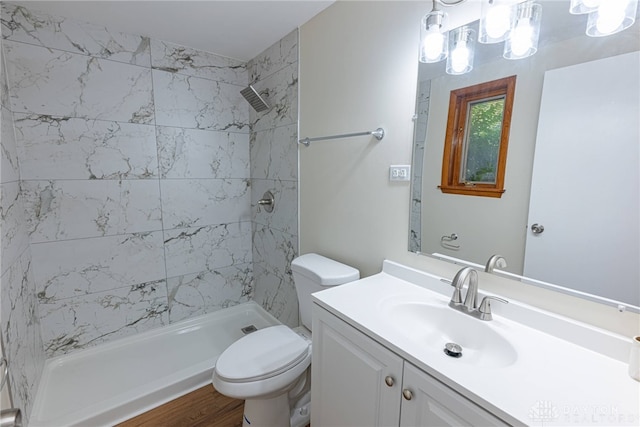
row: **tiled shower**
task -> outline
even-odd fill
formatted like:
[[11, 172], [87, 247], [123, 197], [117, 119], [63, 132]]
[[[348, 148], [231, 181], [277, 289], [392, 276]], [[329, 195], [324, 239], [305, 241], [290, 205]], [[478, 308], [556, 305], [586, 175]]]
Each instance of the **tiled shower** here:
[[[44, 358], [64, 354], [210, 312], [253, 299], [286, 324], [298, 325], [297, 301], [289, 265], [298, 250], [297, 196], [298, 34], [294, 31], [251, 61], [244, 62], [137, 35], [119, 33], [97, 26], [48, 15], [2, 2], [2, 80], [1, 259], [2, 337], [5, 353], [10, 361], [14, 405], [30, 412]], [[260, 114], [253, 111], [239, 93], [249, 83], [265, 95], [272, 108]], [[268, 214], [256, 204], [267, 189], [275, 194], [275, 210]]]

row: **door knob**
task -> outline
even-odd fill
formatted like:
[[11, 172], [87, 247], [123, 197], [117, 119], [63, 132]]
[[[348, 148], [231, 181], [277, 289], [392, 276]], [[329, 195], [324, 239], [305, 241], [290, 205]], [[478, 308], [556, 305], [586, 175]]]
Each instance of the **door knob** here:
[[403, 396], [405, 400], [411, 400], [413, 396], [411, 391], [408, 389], [404, 389], [402, 393]]
[[394, 378], [390, 376], [386, 376], [385, 380], [385, 384], [390, 387], [392, 387], [394, 384]]
[[544, 232], [544, 226], [536, 223], [531, 226], [531, 230], [533, 234], [540, 234]]

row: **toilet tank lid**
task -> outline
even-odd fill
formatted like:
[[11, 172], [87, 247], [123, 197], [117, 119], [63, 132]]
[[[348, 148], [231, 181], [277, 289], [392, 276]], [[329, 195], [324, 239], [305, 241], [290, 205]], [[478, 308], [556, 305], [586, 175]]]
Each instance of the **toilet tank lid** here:
[[359, 279], [359, 270], [347, 265], [314, 253], [309, 253], [298, 257], [293, 260], [291, 266], [293, 272], [297, 273], [317, 282], [323, 286], [331, 286], [338, 285]]

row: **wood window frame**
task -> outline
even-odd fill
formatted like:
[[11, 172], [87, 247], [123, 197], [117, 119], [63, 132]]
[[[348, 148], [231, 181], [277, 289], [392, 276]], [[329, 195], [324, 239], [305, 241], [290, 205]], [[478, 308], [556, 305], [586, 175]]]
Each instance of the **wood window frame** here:
[[[516, 75], [451, 91], [444, 148], [441, 183], [439, 187], [443, 193], [500, 198], [505, 191], [504, 184], [509, 136], [516, 83]], [[469, 104], [481, 100], [505, 95], [505, 101], [495, 183], [469, 183], [461, 181], [461, 168], [464, 163], [463, 158], [465, 154], [464, 140], [466, 132], [467, 114]]]

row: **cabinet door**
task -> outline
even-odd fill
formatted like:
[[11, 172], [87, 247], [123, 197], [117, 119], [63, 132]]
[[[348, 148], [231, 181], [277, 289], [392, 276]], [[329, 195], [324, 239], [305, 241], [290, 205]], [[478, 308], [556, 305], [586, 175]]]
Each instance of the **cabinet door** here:
[[[401, 386], [403, 363], [401, 358], [355, 329], [318, 306], [313, 304], [313, 353], [312, 360], [311, 425], [315, 427], [380, 426], [397, 426], [399, 422]], [[394, 382], [387, 386], [387, 381]]]
[[407, 390], [411, 393], [410, 400], [403, 398], [401, 414], [401, 426], [411, 427], [422, 426], [508, 426], [501, 420], [432, 377], [409, 363], [405, 362], [403, 381], [403, 391]]

